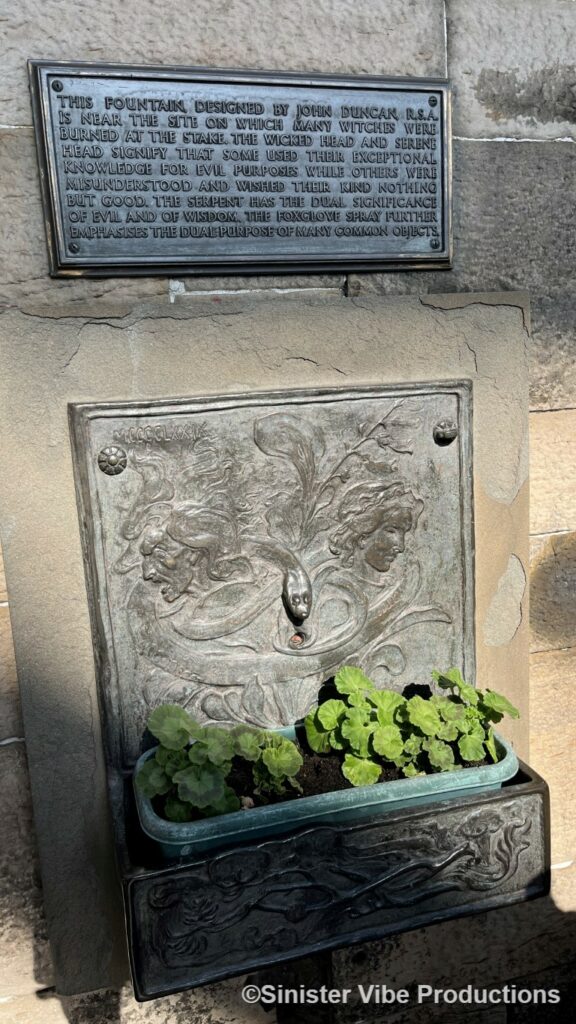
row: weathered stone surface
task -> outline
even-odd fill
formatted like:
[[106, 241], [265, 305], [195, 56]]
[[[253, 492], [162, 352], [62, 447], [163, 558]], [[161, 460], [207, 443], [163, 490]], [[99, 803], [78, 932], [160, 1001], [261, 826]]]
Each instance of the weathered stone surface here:
[[535, 408], [545, 408], [576, 404], [576, 370], [572, 346], [575, 332], [576, 282], [573, 272], [573, 242], [576, 232], [576, 207], [571, 198], [576, 170], [576, 146], [570, 143], [454, 142], [454, 265], [451, 271], [349, 275], [350, 294], [431, 294], [439, 292], [526, 288], [530, 294], [533, 321], [530, 348], [531, 394]]
[[537, 534], [576, 529], [576, 409], [535, 413], [530, 416], [531, 533]]
[[[384, 984], [390, 987], [415, 989], [418, 984], [431, 984], [439, 988], [462, 988], [469, 984], [477, 986], [498, 986], [512, 979], [548, 968], [553, 971], [572, 959], [576, 938], [576, 913], [566, 911], [569, 906], [574, 907], [574, 878], [569, 871], [554, 871], [553, 876], [552, 897], [493, 911], [483, 915], [453, 921], [398, 936], [383, 942], [369, 943], [353, 948], [336, 952], [333, 957], [335, 984], [354, 988], [358, 984]], [[340, 1011], [341, 1024], [382, 1021], [382, 1007], [364, 1006], [362, 1015], [358, 1014], [358, 1005]]]
[[445, 74], [445, 49], [443, 3], [438, 0], [320, 0], [313, 5], [304, 0], [287, 0], [279, 13], [276, 5], [256, 0], [195, 0], [193, 15], [185, 1], [171, 5], [168, 17], [154, 0], [128, 0], [119, 6], [112, 0], [101, 0], [96, 18], [93, 4], [83, 0], [73, 5], [64, 5], [58, 0], [22, 0], [5, 27], [5, 58], [0, 105], [0, 123], [31, 124], [25, 61], [32, 56], [46, 59], [265, 68], [365, 74], [433, 76]]
[[[552, 857], [552, 863], [576, 862], [576, 824], [571, 787], [566, 781], [576, 779], [576, 746], [574, 742], [576, 727], [575, 681], [576, 677], [576, 646], [568, 650], [534, 654], [530, 660], [531, 764], [546, 780], [550, 788]], [[571, 909], [576, 910], [576, 897]]]
[[32, 129], [26, 128], [0, 128], [0, 201], [6, 213], [0, 226], [0, 252], [3, 257], [3, 272], [0, 287], [0, 306], [20, 303], [28, 298], [45, 303], [74, 302], [105, 298], [119, 301], [153, 296], [168, 302], [168, 281], [164, 278], [120, 278], [55, 280], [48, 277], [48, 261], [35, 148]]
[[8, 606], [0, 606], [0, 741], [9, 737], [23, 736], [23, 728], [21, 718], [18, 686], [15, 663], [9, 611]]
[[5, 602], [7, 598], [6, 584], [4, 571], [3, 556], [1, 546], [0, 548], [0, 602]]
[[245, 979], [237, 978], [219, 984], [142, 1004], [135, 1001], [131, 989], [127, 987], [119, 991], [99, 991], [76, 997], [58, 997], [53, 993], [11, 999], [0, 1005], [0, 1024], [271, 1024], [270, 1015], [256, 1005], [252, 1006], [243, 1002], [240, 995]]
[[556, 1004], [549, 1001], [544, 1005], [534, 1006], [517, 1004], [509, 1006], [507, 1024], [541, 1024], [544, 1020], [546, 1024], [570, 1024], [573, 1016], [576, 1002], [576, 960], [572, 959], [550, 970], [539, 971], [513, 980], [517, 988], [555, 990], [560, 994], [560, 1001]]
[[539, 139], [552, 139], [575, 134], [576, 118], [573, 87], [576, 69], [572, 42], [576, 31], [576, 9], [570, 0], [515, 0], [505, 3], [495, 0], [480, 4], [472, 0], [448, 0], [448, 45], [450, 72], [455, 91], [454, 129], [456, 135], [467, 137], [513, 137]]
[[49, 951], [46, 935], [34, 833], [25, 751], [22, 742], [0, 747], [0, 819], [2, 823], [2, 841], [0, 845], [0, 960], [2, 967], [0, 974], [0, 1013], [3, 998], [28, 993], [52, 983]]
[[[533, 733], [553, 731], [557, 727], [576, 727], [576, 702], [574, 698], [576, 686], [576, 649], [569, 649], [533, 654], [530, 659], [531, 674], [530, 679], [530, 700]], [[542, 773], [542, 769], [534, 763], [534, 768]], [[575, 831], [574, 853], [576, 856], [576, 833]]]
[[489, 645], [496, 646], [510, 642], [522, 620], [522, 604], [526, 587], [526, 575], [522, 564], [516, 555], [511, 555], [505, 571], [498, 583], [497, 589], [490, 603], [483, 626], [485, 642]]
[[[535, 410], [559, 409], [576, 405], [576, 360], [574, 356], [576, 349], [576, 301], [572, 285], [568, 281], [566, 295], [552, 298], [536, 295], [532, 308], [532, 339], [530, 348], [531, 368], [530, 397], [531, 408]], [[554, 251], [549, 255], [554, 263]]]
[[[366, 1024], [366, 1020], [373, 1020], [379, 1024], [507, 1024], [506, 1008], [493, 1006], [487, 1008], [477, 1007], [472, 1009], [464, 1004], [443, 1003], [440, 997], [434, 1003], [434, 997], [422, 997], [419, 1005], [417, 987], [408, 990], [409, 1002], [403, 1005], [377, 1005], [375, 996], [366, 1007], [364, 1003], [357, 1004], [354, 1016], [350, 1016], [345, 1009], [336, 1011], [337, 1024]], [[455, 977], [449, 987], [458, 989], [462, 987]], [[365, 991], [369, 990], [371, 982], [366, 982], [364, 986]], [[372, 1017], [377, 1011], [379, 1015]]]
[[539, 539], [537, 544], [533, 539], [533, 548], [536, 552], [531, 563], [530, 582], [530, 612], [531, 648], [533, 652], [570, 648], [576, 646], [576, 532], [566, 532]]
[[[218, 303], [202, 299], [166, 307], [147, 306], [116, 318], [73, 317], [41, 318], [10, 311], [2, 318], [2, 430], [1, 461], [3, 536], [36, 807], [38, 832], [46, 882], [45, 901], [58, 959], [59, 984], [67, 991], [116, 984], [123, 970], [122, 931], [108, 833], [108, 814], [94, 680], [94, 668], [67, 422], [67, 402], [184, 396], [280, 388], [363, 384], [464, 377], [475, 381], [474, 446], [477, 453], [475, 496], [478, 613], [481, 621], [512, 552], [524, 561], [527, 549], [525, 351], [522, 299], [491, 306], [478, 301], [447, 312], [427, 307], [415, 299], [304, 298], [301, 302], [233, 296]], [[500, 678], [511, 701], [525, 706], [525, 624], [521, 624], [511, 646], [487, 647], [479, 630], [479, 678]], [[521, 750], [526, 747], [527, 716], [509, 730]], [[20, 469], [22, 447], [28, 452], [25, 477]], [[87, 941], [76, 941], [80, 926]], [[59, 736], [55, 758], [53, 736]]]
[[363, 291], [392, 294], [508, 289], [527, 289], [532, 300], [539, 296], [554, 299], [575, 295], [572, 248], [576, 225], [576, 212], [571, 198], [576, 167], [576, 146], [570, 143], [535, 143], [455, 141], [454, 146], [454, 263], [451, 271], [390, 273], [351, 276], [351, 285], [358, 284]]

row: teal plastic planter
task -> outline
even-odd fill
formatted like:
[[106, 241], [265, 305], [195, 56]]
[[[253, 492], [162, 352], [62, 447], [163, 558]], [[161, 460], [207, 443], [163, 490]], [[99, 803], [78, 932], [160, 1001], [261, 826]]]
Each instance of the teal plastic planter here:
[[[510, 745], [495, 733], [496, 745], [501, 759], [495, 764], [399, 780], [296, 799], [289, 802], [240, 811], [189, 823], [168, 822], [156, 814], [149, 799], [134, 785], [135, 796], [141, 826], [144, 832], [159, 845], [163, 855], [167, 860], [188, 856], [225, 845], [271, 836], [315, 824], [360, 821], [381, 812], [386, 812], [496, 789], [518, 772], [518, 760]], [[135, 767], [135, 774], [154, 752], [154, 748], [142, 754]], [[281, 733], [295, 739], [295, 729], [282, 729]]]

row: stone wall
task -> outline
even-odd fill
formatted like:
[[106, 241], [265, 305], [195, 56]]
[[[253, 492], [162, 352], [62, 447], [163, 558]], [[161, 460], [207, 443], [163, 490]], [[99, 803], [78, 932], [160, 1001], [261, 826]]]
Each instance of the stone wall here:
[[[532, 304], [531, 379], [532, 575], [531, 762], [550, 782], [552, 791], [553, 899], [426, 930], [335, 955], [334, 966], [338, 981], [409, 985], [422, 978], [446, 984], [531, 978], [573, 989], [576, 894], [576, 830], [567, 780], [575, 778], [576, 716], [571, 691], [576, 658], [576, 402], [574, 238], [575, 123], [573, 38], [576, 32], [576, 3], [566, 0], [374, 0], [283, 0], [195, 0], [195, 4], [146, 0], [92, 4], [82, 0], [25, 0], [9, 5], [3, 22], [5, 59], [0, 77], [1, 190], [5, 210], [0, 247], [4, 267], [0, 298], [34, 324], [34, 345], [45, 345], [45, 330], [71, 303], [79, 314], [97, 314], [103, 299], [128, 312], [135, 302], [150, 300], [167, 308], [225, 290], [314, 291], [315, 295], [430, 294], [461, 291], [529, 290]], [[392, 75], [448, 75], [454, 86], [454, 269], [448, 272], [253, 278], [59, 281], [49, 280], [25, 66], [27, 57], [249, 67]], [[127, 991], [61, 999], [54, 997], [37, 867], [6, 592], [0, 588], [0, 765], [3, 835], [0, 901], [0, 1020], [3, 1024], [32, 1021], [115, 1022], [164, 1021], [256, 1021], [270, 1016], [242, 1006], [235, 981], [139, 1008]], [[483, 1024], [529, 1020], [517, 1010], [477, 1012]], [[380, 1020], [419, 1022], [418, 1010], [400, 1017], [378, 1010]], [[367, 1018], [354, 1008], [346, 1024]]]

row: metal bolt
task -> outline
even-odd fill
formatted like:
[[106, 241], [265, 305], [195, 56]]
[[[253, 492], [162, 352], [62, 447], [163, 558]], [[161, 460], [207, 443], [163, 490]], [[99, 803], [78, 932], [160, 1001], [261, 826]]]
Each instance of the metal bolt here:
[[75, 242], [70, 242], [69, 245], [69, 251], [75, 254], [79, 252], [80, 250], [80, 246]]
[[448, 446], [455, 440], [458, 435], [458, 429], [456, 423], [450, 419], [445, 419], [437, 423], [433, 429], [433, 437], [436, 444], [440, 446]]
[[440, 248], [440, 240], [436, 238], [432, 238], [430, 242], [430, 246], [432, 249], [436, 249]]
[[64, 87], [62, 82], [59, 80], [53, 80], [52, 83], [52, 89], [57, 92], [62, 92]]
[[99, 469], [107, 475], [118, 475], [123, 472], [127, 464], [127, 454], [123, 449], [116, 446], [107, 446], [100, 451], [97, 458]]
[[438, 104], [438, 100], [437, 96], [433, 95], [431, 95], [428, 101], [430, 106], [434, 107]]

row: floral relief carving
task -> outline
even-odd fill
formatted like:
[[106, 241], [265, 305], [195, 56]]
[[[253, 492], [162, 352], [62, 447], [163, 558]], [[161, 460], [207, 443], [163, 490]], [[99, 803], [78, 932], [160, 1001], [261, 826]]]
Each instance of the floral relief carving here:
[[417, 832], [390, 829], [380, 822], [345, 828], [318, 827], [280, 840], [233, 850], [181, 870], [179, 874], [149, 886], [146, 905], [154, 923], [153, 955], [168, 968], [196, 967], [235, 955], [240, 959], [265, 948], [287, 953], [340, 922], [342, 932], [362, 927], [362, 920], [377, 912], [392, 916], [399, 910], [406, 919], [412, 907], [421, 909], [449, 893], [453, 903], [457, 893], [482, 894], [514, 888], [515, 880], [529, 869], [530, 849], [535, 839], [534, 824], [527, 805], [491, 805], [465, 814], [460, 812], [423, 819]]
[[424, 513], [425, 502], [403, 470], [413, 455], [420, 424], [417, 402], [399, 398], [380, 404], [380, 414], [360, 423], [352, 416], [344, 417], [338, 437], [328, 436], [322, 423], [299, 407], [254, 413], [251, 425], [246, 419], [236, 436], [228, 432], [224, 438], [206, 417], [189, 431], [176, 468], [152, 442], [132, 451], [128, 468], [138, 481], [121, 527], [122, 550], [113, 571], [132, 580], [127, 598], [128, 623], [134, 646], [151, 670], [143, 698], [150, 704], [171, 699], [185, 704], [198, 718], [272, 726], [291, 723], [307, 711], [321, 682], [345, 659], [355, 658], [368, 672], [378, 668], [388, 676], [397, 676], [407, 664], [401, 635], [422, 622], [451, 623], [451, 613], [438, 603], [420, 602], [421, 564], [410, 543]]

